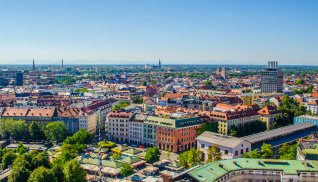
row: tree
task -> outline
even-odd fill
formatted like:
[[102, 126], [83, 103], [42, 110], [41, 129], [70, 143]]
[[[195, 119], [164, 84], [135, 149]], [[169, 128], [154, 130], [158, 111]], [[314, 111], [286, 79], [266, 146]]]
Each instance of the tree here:
[[264, 159], [272, 157], [274, 153], [273, 152], [272, 148], [270, 147], [273, 147], [269, 144], [263, 143], [262, 148], [261, 146], [261, 150], [262, 158], [266, 158]]
[[15, 140], [27, 140], [29, 138], [28, 127], [26, 123], [25, 122], [25, 121], [20, 120], [16, 120], [12, 123], [11, 127], [13, 128], [11, 128], [12, 136]]
[[105, 140], [98, 143], [98, 145], [99, 147], [104, 148], [109, 148], [110, 149], [116, 146], [116, 143], [109, 141]]
[[278, 155], [279, 153], [279, 159], [290, 160], [295, 160], [297, 157], [297, 144], [295, 144], [291, 146], [288, 144], [283, 144], [279, 149]]
[[17, 156], [14, 152], [10, 150], [11, 151], [6, 152], [3, 156], [2, 159], [2, 163], [3, 169], [5, 169], [9, 167], [9, 165], [11, 165], [16, 158]]
[[206, 131], [215, 132], [217, 133], [218, 131], [218, 122], [213, 122], [211, 123], [205, 123], [200, 127], [196, 129], [196, 134], [199, 135]]
[[112, 107], [112, 111], [120, 110], [126, 108], [128, 105], [129, 107], [129, 102], [125, 101], [120, 101], [120, 102]]
[[159, 160], [161, 154], [158, 148], [156, 147], [151, 147], [149, 148], [148, 148], [146, 152], [145, 159], [148, 163], [152, 163], [158, 160]]
[[32, 158], [32, 164], [34, 168], [37, 168], [41, 166], [48, 168], [50, 166], [48, 154], [47, 152], [42, 152], [38, 153], [35, 157]]
[[114, 160], [118, 160], [121, 159], [121, 155], [117, 153], [114, 153], [112, 156], [112, 157]]
[[28, 178], [32, 169], [32, 167], [30, 163], [27, 159], [27, 154], [23, 154], [25, 155], [19, 155], [14, 161], [12, 165], [12, 169], [10, 174], [8, 178], [9, 182], [14, 182], [27, 181]]
[[28, 180], [28, 182], [57, 182], [57, 178], [55, 176], [53, 171], [42, 166], [37, 168], [31, 173], [31, 174]]
[[220, 148], [216, 145], [212, 145], [214, 146], [209, 147], [208, 152], [208, 157], [207, 162], [212, 162], [216, 161], [221, 160], [221, 155]]
[[136, 104], [142, 104], [143, 102], [143, 98], [138, 96], [134, 96], [133, 99], [133, 103]]
[[183, 152], [178, 156], [179, 164], [185, 168], [187, 168], [192, 167], [202, 162], [202, 158], [201, 157], [202, 152], [200, 150], [193, 148], [190, 149], [190, 150]]
[[253, 150], [247, 153], [243, 153], [243, 158], [261, 158], [261, 155], [257, 149]]
[[73, 136], [70, 136], [65, 139], [64, 144], [68, 144], [73, 145], [74, 149], [78, 151], [82, 151], [82, 149], [84, 149], [86, 144], [89, 144], [90, 142], [93, 137], [91, 133], [90, 133], [85, 129], [80, 129], [80, 130], [73, 134]]
[[86, 182], [86, 172], [84, 170], [77, 161], [73, 160], [69, 160], [65, 165], [63, 169], [64, 177], [64, 181], [67, 182]]
[[127, 176], [133, 173], [133, 167], [129, 164], [125, 163], [121, 168], [120, 170], [120, 174], [124, 176]]
[[27, 181], [27, 180], [29, 176], [30, 172], [26, 167], [22, 167], [16, 166], [17, 167], [13, 167], [9, 176], [8, 179], [9, 182], [16, 182]]
[[31, 139], [34, 141], [41, 140], [45, 140], [45, 136], [43, 131], [41, 127], [35, 122], [34, 121], [29, 125], [28, 129], [30, 134]]
[[27, 148], [22, 145], [24, 144], [20, 143], [19, 143], [17, 147], [16, 152], [20, 155], [21, 155], [27, 152]]
[[47, 139], [53, 142], [57, 142], [58, 143], [62, 142], [65, 138], [67, 134], [67, 130], [64, 123], [62, 122], [50, 122], [52, 123], [48, 123], [44, 128], [44, 132]]
[[304, 84], [304, 80], [301, 79], [297, 79], [295, 83], [298, 85], [300, 85]]
[[144, 81], [142, 85], [145, 86], [147, 86], [147, 81]]
[[204, 80], [204, 85], [207, 86], [212, 86], [212, 84], [211, 80], [206, 80], [205, 82]]

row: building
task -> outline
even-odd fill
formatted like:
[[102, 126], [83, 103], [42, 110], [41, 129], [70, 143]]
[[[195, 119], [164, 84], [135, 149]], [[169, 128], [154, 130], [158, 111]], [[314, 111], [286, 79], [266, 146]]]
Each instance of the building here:
[[211, 112], [210, 117], [218, 121], [218, 132], [225, 135], [228, 135], [229, 130], [234, 126], [239, 126], [244, 124], [258, 121], [259, 117], [258, 113], [254, 110], [250, 108], [248, 109], [246, 109], [234, 111], [230, 112], [230, 111], [223, 112], [215, 111]]
[[214, 182], [246, 181], [270, 181], [274, 182], [281, 181], [283, 182], [292, 181], [298, 182], [303, 181], [317, 181], [318, 173], [318, 161], [285, 160], [269, 159], [255, 159], [237, 158], [239, 159], [222, 160], [210, 163], [200, 166], [194, 168], [185, 173], [174, 178], [173, 181], [177, 181]]
[[109, 113], [107, 116], [105, 130], [106, 128], [106, 134], [109, 140], [110, 140], [121, 143], [128, 143], [129, 141], [129, 120], [130, 122], [132, 115], [133, 117], [133, 113], [129, 112], [114, 111], [114, 112]]
[[300, 116], [294, 117], [294, 124], [304, 123], [305, 122], [309, 122], [315, 124], [317, 127], [318, 125], [318, 116], [302, 115]]
[[267, 106], [258, 111], [259, 116], [259, 120], [265, 123], [266, 123], [267, 128], [270, 129], [273, 122], [274, 122], [276, 116], [277, 117], [282, 115], [281, 111], [277, 110], [276, 107], [272, 106]]
[[261, 74], [261, 92], [264, 93], [282, 93], [283, 91], [283, 73], [281, 69], [276, 66], [278, 66], [277, 61], [269, 61], [268, 63], [268, 67], [263, 70]]
[[216, 133], [207, 131], [206, 131], [200, 135], [196, 138], [197, 142], [197, 148], [201, 151], [203, 152], [203, 156], [202, 156], [204, 160], [207, 160], [208, 156], [208, 149], [214, 145], [217, 145], [220, 149], [220, 151], [222, 155], [222, 159], [230, 159], [242, 157], [242, 153], [246, 153], [251, 151], [251, 143], [244, 139], [240, 138], [233, 137]]
[[315, 138], [310, 140], [300, 140], [297, 149], [297, 159], [300, 160], [318, 160], [318, 146]]
[[147, 115], [139, 114], [134, 114], [129, 121], [129, 129], [128, 127], [129, 134], [128, 132], [129, 143], [136, 145], [142, 145], [144, 141], [143, 137], [144, 133], [144, 121], [147, 117]]
[[307, 103], [307, 110], [311, 112], [313, 114], [318, 114], [318, 100], [313, 100]]
[[[202, 122], [199, 117], [181, 118], [164, 118], [153, 116], [148, 116], [145, 121], [145, 124], [150, 124], [155, 126], [155, 133], [149, 133], [146, 129], [146, 135], [150, 135], [155, 137], [156, 141], [156, 145], [159, 149], [164, 150], [169, 150], [172, 152], [179, 152], [187, 150], [196, 146], [196, 139], [195, 141], [196, 133], [196, 129], [202, 126]], [[154, 132], [153, 130], [148, 131]]]
[[21, 72], [17, 72], [16, 75], [16, 85], [19, 86], [23, 86], [23, 73]]
[[153, 122], [149, 122], [145, 120], [144, 123], [144, 138], [143, 136], [144, 141], [143, 142], [145, 146], [156, 146], [156, 126]]

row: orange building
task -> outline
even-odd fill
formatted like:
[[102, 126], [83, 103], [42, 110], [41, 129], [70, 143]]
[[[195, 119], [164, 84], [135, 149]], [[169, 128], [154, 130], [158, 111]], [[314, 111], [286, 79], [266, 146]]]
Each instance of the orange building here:
[[144, 124], [151, 124], [156, 125], [156, 144], [159, 149], [164, 150], [169, 150], [172, 152], [179, 152], [184, 151], [196, 146], [196, 129], [202, 126], [202, 122], [199, 117], [183, 118], [176, 118], [178, 119], [170, 118], [163, 118], [152, 116], [148, 116]]

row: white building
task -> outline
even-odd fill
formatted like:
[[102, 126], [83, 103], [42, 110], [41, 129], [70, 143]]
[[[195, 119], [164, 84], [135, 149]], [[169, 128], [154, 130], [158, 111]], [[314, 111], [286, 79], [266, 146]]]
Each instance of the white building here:
[[107, 116], [105, 128], [106, 134], [109, 140], [111, 140], [117, 142], [128, 143], [129, 141], [129, 121], [133, 115], [131, 112], [124, 112], [116, 111], [108, 114]]
[[318, 100], [313, 100], [315, 101], [311, 101], [307, 103], [307, 110], [314, 114], [318, 114]]
[[129, 138], [129, 142], [132, 144], [139, 145], [143, 144], [143, 135], [144, 125], [144, 121], [147, 117], [147, 115], [139, 114], [135, 114], [129, 121], [129, 130], [128, 128], [129, 134], [128, 133]]
[[217, 133], [205, 131], [205, 132], [200, 135], [196, 138], [197, 142], [197, 148], [203, 152], [203, 156], [202, 156], [204, 160], [207, 160], [208, 156], [208, 149], [214, 145], [217, 145], [220, 149], [220, 151], [222, 155], [222, 159], [230, 159], [242, 157], [242, 153], [246, 153], [251, 151], [251, 143], [243, 139], [229, 136], [223, 135]]

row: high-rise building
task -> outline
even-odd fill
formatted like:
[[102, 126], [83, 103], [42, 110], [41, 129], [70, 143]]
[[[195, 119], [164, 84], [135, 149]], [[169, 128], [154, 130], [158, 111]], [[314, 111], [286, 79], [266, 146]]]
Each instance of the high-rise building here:
[[283, 73], [281, 69], [279, 68], [278, 67], [278, 62], [276, 61], [269, 61], [268, 63], [268, 67], [263, 70], [261, 74], [261, 92], [264, 93], [282, 93], [283, 91]]
[[161, 69], [161, 60], [159, 58], [159, 64], [158, 68]]
[[23, 73], [21, 72], [17, 72], [16, 75], [16, 85], [19, 86], [23, 86]]

